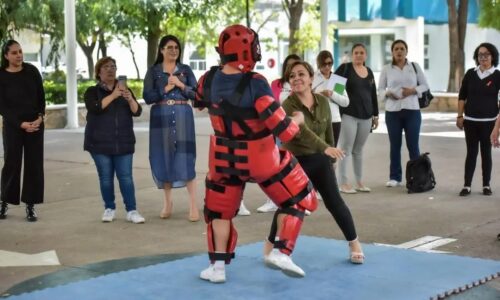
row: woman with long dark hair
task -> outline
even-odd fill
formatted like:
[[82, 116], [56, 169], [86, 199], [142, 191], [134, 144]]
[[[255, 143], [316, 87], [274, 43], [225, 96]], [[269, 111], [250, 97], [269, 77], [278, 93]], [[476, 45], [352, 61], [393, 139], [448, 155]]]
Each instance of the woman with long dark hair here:
[[190, 67], [181, 63], [181, 45], [178, 39], [172, 35], [167, 35], [161, 39], [158, 47], [157, 58], [153, 66], [148, 69], [144, 81], [143, 97], [147, 104], [152, 105], [150, 116], [150, 144], [149, 157], [154, 181], [159, 189], [164, 189], [164, 205], [160, 214], [160, 218], [169, 218], [171, 214], [173, 205], [171, 192], [172, 188], [177, 188], [186, 186], [189, 194], [190, 204], [188, 220], [193, 221], [199, 221], [199, 213], [196, 200], [196, 192], [195, 169], [196, 153], [194, 119], [192, 108], [188, 100], [194, 100], [195, 96], [194, 86], [198, 83]]
[[[26, 217], [28, 221], [33, 222], [37, 221], [37, 216], [34, 205], [43, 203], [44, 197], [44, 178], [43, 159], [45, 96], [41, 76], [38, 70], [32, 65], [23, 61], [23, 52], [20, 44], [14, 40], [9, 40], [2, 46], [2, 51], [0, 71], [0, 113], [3, 118], [3, 129], [4, 161], [1, 177], [1, 194], [0, 219], [6, 219], [8, 204], [19, 205], [21, 201], [26, 204]], [[20, 193], [21, 188], [21, 170], [24, 158], [22, 193]]]
[[382, 70], [379, 79], [378, 95], [385, 103], [385, 118], [390, 144], [390, 169], [389, 180], [386, 184], [387, 187], [393, 187], [402, 186], [402, 176], [401, 153], [402, 140], [404, 132], [410, 160], [416, 159], [420, 156], [419, 141], [420, 129], [422, 120], [418, 97], [423, 93], [429, 89], [424, 73], [418, 64], [407, 60], [408, 48], [407, 43], [402, 40], [396, 40], [391, 44], [392, 59], [392, 63], [385, 65]]

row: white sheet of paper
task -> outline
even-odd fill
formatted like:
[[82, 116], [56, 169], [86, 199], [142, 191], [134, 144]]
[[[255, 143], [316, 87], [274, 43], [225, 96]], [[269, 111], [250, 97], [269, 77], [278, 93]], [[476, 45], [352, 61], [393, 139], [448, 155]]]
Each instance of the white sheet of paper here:
[[347, 78], [334, 74], [332, 74], [329, 79], [326, 86], [327, 88], [328, 89], [337, 92], [337, 93], [342, 95], [344, 92], [347, 80]]

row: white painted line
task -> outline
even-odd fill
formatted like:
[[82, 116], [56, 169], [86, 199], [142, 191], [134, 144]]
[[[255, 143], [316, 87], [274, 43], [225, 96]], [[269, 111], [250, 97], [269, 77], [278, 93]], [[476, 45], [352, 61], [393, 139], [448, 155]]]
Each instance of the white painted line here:
[[434, 248], [438, 248], [439, 247], [456, 241], [456, 239], [448, 238], [441, 238], [443, 239], [436, 240], [420, 246], [412, 248], [415, 250], [430, 250]]
[[29, 266], [41, 266], [56, 265], [60, 265], [60, 263], [55, 250], [51, 250], [35, 254], [27, 254], [15, 252], [0, 250], [0, 267], [6, 267]]
[[398, 248], [402, 248], [407, 249], [413, 248], [441, 239], [441, 237], [433, 236], [425, 236], [408, 242], [397, 245]]
[[435, 253], [451, 253], [446, 251], [432, 250], [432, 249], [451, 243], [456, 241], [456, 239], [449, 238], [445, 238], [434, 236], [425, 236], [420, 238], [407, 242], [397, 245], [384, 244], [378, 243], [374, 243], [375, 245], [382, 246], [398, 248], [403, 249], [409, 249], [422, 252]]

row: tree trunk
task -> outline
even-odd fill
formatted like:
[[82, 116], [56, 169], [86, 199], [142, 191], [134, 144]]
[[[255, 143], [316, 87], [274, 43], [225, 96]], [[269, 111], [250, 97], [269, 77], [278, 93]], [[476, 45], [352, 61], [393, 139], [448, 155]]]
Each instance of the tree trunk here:
[[297, 43], [298, 41], [295, 36], [296, 32], [300, 29], [300, 22], [301, 16], [303, 12], [303, 0], [287, 0], [285, 1], [289, 14], [289, 54], [293, 53], [297, 53]]
[[135, 56], [135, 53], [132, 46], [132, 42], [130, 36], [128, 35], [126, 35], [126, 39], [127, 47], [129, 50], [131, 54], [134, 65], [136, 72], [136, 79], [141, 79], [139, 70]]
[[101, 54], [101, 58], [107, 56], [107, 45], [104, 37], [104, 33], [101, 32], [99, 35], [99, 51]]
[[84, 53], [87, 59], [87, 64], [88, 68], [89, 78], [94, 78], [94, 66], [93, 55], [92, 55], [96, 45], [96, 37], [93, 37], [91, 42], [90, 45], [85, 45], [87, 44], [83, 41], [82, 41], [77, 38], [77, 42], [80, 47]]
[[[148, 29], [147, 30], [147, 62], [148, 66], [153, 65], [156, 59], [157, 50], [160, 37], [161, 33], [160, 24], [161, 20], [158, 11], [153, 7], [149, 7], [147, 10]], [[148, 1], [147, 6], [152, 5]]]
[[158, 45], [160, 38], [160, 31], [155, 29], [153, 30], [148, 30], [147, 45], [147, 58], [148, 66], [149, 66], [153, 65], [156, 59]]
[[467, 22], [468, 0], [460, 0], [459, 4], [458, 11], [454, 0], [447, 0], [448, 4], [449, 26], [449, 42], [450, 66], [449, 71], [448, 92], [457, 92], [460, 86], [461, 80], [464, 74], [464, 67], [465, 57], [464, 46]]

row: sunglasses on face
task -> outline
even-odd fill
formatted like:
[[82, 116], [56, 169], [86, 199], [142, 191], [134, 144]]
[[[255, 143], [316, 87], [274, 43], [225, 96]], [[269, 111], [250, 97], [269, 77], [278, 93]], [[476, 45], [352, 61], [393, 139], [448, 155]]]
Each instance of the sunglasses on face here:
[[167, 49], [168, 51], [179, 50], [179, 47], [177, 45], [173, 46], [172, 45], [164, 47], [164, 49]]
[[332, 66], [333, 64], [333, 62], [331, 61], [327, 61], [329, 62], [323, 62], [323, 66], [325, 67], [328, 66]]

